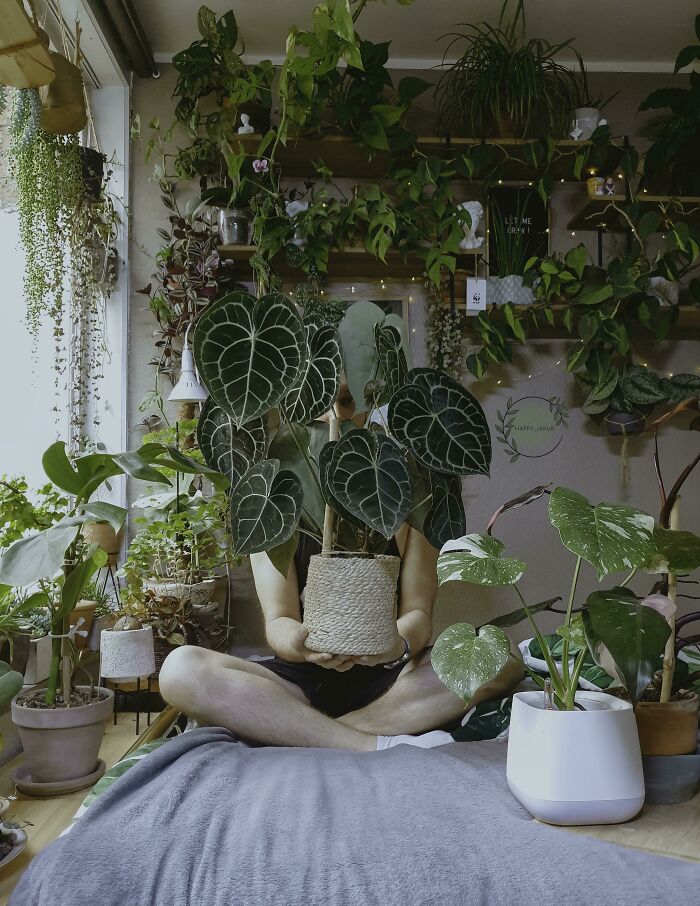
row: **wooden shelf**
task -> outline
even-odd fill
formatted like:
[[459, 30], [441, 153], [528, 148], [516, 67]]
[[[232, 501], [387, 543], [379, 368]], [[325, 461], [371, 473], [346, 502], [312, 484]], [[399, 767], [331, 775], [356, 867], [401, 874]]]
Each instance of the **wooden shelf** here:
[[[619, 213], [613, 209], [611, 205], [628, 203], [629, 199], [623, 195], [607, 195], [589, 198], [586, 206], [572, 218], [567, 225], [567, 229], [581, 231], [602, 229], [608, 232], [628, 232], [628, 227]], [[682, 219], [686, 223], [700, 227], [700, 197], [691, 196], [675, 197], [653, 195], [642, 192], [634, 201], [646, 205], [657, 206], [661, 212], [666, 212], [669, 221]]]
[[[285, 147], [278, 148], [277, 159], [281, 162], [283, 175], [292, 177], [313, 176], [315, 172], [313, 163], [323, 161], [335, 176], [361, 179], [386, 177], [388, 171], [389, 155], [381, 152], [372, 153], [353, 139], [342, 136], [327, 136], [319, 139], [307, 138], [290, 139]], [[521, 139], [503, 139], [447, 138], [436, 136], [421, 136], [416, 141], [416, 148], [423, 153], [448, 158], [469, 152], [479, 145], [486, 145], [493, 149], [492, 164], [500, 166], [502, 179], [506, 181], [528, 181], [542, 175], [547, 168], [543, 165], [534, 165], [528, 155], [528, 150], [535, 140]], [[588, 143], [570, 140], [557, 141], [556, 148], [561, 156], [550, 164], [549, 171], [554, 179], [579, 182], [573, 176], [574, 159], [578, 149]], [[231, 145], [238, 143], [249, 154], [255, 154], [262, 138], [258, 134], [233, 136]], [[611, 144], [607, 150], [607, 158], [600, 170], [612, 173], [619, 162], [623, 150]]]
[[[400, 279], [421, 276], [424, 270], [424, 262], [415, 255], [409, 255], [405, 261], [397, 250], [390, 250], [384, 263], [360, 247], [330, 250], [328, 264], [328, 274], [331, 279], [392, 278]], [[219, 245], [219, 254], [223, 258], [235, 261], [241, 266], [243, 280], [251, 277], [250, 259], [256, 251], [256, 246]], [[303, 279], [304, 273], [301, 268], [289, 266], [282, 254], [274, 265], [275, 272], [283, 277]], [[481, 249], [471, 252], [465, 251], [457, 258], [458, 266], [465, 267], [468, 260], [481, 253]]]

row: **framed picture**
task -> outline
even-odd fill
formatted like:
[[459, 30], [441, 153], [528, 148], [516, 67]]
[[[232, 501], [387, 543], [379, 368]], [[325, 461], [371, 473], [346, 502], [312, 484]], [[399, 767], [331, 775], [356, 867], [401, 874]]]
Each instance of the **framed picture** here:
[[543, 257], [548, 254], [549, 240], [549, 208], [543, 203], [534, 185], [510, 185], [491, 186], [488, 191], [489, 224], [488, 243], [489, 272], [504, 276], [513, 272], [512, 268], [501, 262], [499, 258], [514, 257], [516, 243], [512, 240], [518, 231], [524, 240], [519, 248], [519, 256], [523, 263], [533, 256]]

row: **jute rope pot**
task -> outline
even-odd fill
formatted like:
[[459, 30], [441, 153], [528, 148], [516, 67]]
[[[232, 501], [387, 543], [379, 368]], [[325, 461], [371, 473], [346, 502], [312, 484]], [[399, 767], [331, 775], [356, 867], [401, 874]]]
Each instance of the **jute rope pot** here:
[[396, 632], [396, 590], [401, 560], [396, 556], [360, 557], [327, 557], [316, 555], [311, 557], [304, 597], [304, 626], [309, 632], [305, 645], [314, 651], [353, 655], [376, 655], [389, 651], [394, 643]]

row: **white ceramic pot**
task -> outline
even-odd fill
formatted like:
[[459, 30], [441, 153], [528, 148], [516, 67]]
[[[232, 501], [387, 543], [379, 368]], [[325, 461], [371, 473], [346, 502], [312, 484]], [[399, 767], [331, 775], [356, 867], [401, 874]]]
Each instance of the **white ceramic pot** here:
[[544, 710], [544, 694], [540, 691], [515, 693], [513, 700], [507, 755], [507, 782], [514, 796], [536, 818], [547, 823], [565, 826], [620, 823], [632, 819], [642, 808], [645, 794], [641, 755], [635, 718], [631, 704], [606, 693], [578, 692], [575, 699], [587, 710], [564, 711]]
[[487, 304], [501, 306], [511, 302], [515, 305], [529, 305], [535, 300], [532, 291], [529, 287], [523, 286], [522, 275], [511, 275], [504, 277], [487, 277]]
[[601, 118], [599, 109], [592, 107], [582, 107], [576, 109], [574, 115], [574, 123], [571, 134], [576, 140], [584, 141], [591, 138], [596, 128], [600, 125], [607, 125], [607, 121]]
[[191, 584], [180, 582], [176, 580], [164, 580], [150, 579], [144, 583], [146, 588], [153, 590], [159, 596], [173, 597], [197, 607], [209, 604], [216, 588], [216, 579], [207, 579]]

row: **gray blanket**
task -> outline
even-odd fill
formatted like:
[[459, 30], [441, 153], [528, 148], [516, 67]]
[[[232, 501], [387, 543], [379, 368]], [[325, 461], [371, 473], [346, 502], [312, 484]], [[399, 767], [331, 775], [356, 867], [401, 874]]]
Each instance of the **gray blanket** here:
[[504, 743], [458, 743], [429, 751], [403, 745], [380, 753], [352, 753], [347, 751], [248, 747], [220, 728], [194, 730], [166, 744], [135, 765], [94, 803], [69, 834], [55, 842], [31, 863], [10, 901], [10, 906], [366, 906], [450, 906], [534, 904], [541, 906], [643, 906], [698, 902], [700, 865], [646, 855], [534, 823], [508, 792], [504, 777]]

